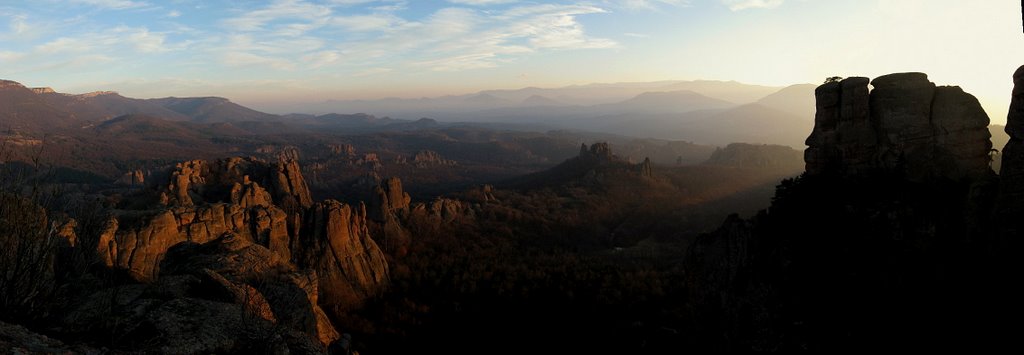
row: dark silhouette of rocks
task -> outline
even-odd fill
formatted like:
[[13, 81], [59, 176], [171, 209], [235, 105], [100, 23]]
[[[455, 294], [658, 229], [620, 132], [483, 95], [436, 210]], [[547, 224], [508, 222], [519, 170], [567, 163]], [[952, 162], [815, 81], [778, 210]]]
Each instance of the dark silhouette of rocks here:
[[618, 160], [618, 158], [612, 154], [608, 143], [600, 142], [602, 143], [594, 143], [588, 150], [586, 144], [582, 144], [579, 156], [580, 159], [589, 161], [604, 162]]
[[957, 87], [935, 87], [923, 73], [901, 73], [882, 76], [870, 81], [875, 89], [868, 91], [868, 78], [853, 77], [819, 86], [816, 90], [817, 106], [814, 131], [806, 140], [808, 147], [805, 154], [808, 174], [832, 174], [852, 176], [881, 172], [901, 174], [912, 180], [921, 181], [942, 178], [954, 180], [980, 177], [991, 173], [989, 156], [991, 145], [987, 128], [989, 120], [976, 98]]
[[29, 330], [22, 326], [0, 322], [0, 349], [4, 349], [10, 353], [23, 354], [88, 353], [100, 353], [99, 349], [94, 349], [82, 346], [70, 346], [60, 341]]
[[641, 176], [646, 177], [652, 177], [653, 175], [651, 164], [651, 162], [649, 158], [645, 158], [643, 162], [641, 162], [638, 166], [638, 170]]
[[634, 177], [652, 177], [652, 172], [650, 168], [652, 164], [649, 158], [638, 164], [634, 164], [614, 154], [608, 142], [597, 142], [589, 146], [581, 144], [578, 155], [550, 169], [518, 178], [507, 183], [508, 186], [514, 187], [533, 188], [541, 186], [555, 186], [563, 184], [572, 183], [587, 185], [598, 185], [610, 182], [609, 177], [615, 176], [616, 183], [632, 183], [620, 179], [630, 180]]
[[[903, 73], [876, 77], [869, 92], [867, 78], [855, 77], [818, 86], [815, 129], [807, 141], [806, 174], [778, 185], [771, 207], [746, 221], [733, 215], [717, 230], [696, 239], [685, 258], [688, 291], [696, 336], [705, 340], [701, 347], [718, 350], [759, 350], [912, 348], [917, 349], [986, 348], [1006, 345], [1014, 330], [1005, 326], [1002, 313], [1018, 302], [1009, 290], [1015, 263], [1009, 252], [1019, 238], [1019, 218], [1009, 217], [1022, 199], [1014, 177], [1021, 162], [1011, 126], [1019, 123], [1021, 101], [1016, 92], [1007, 130], [1012, 135], [1003, 156], [1003, 176], [997, 178], [989, 167], [988, 119], [975, 98], [956, 87], [936, 87], [921, 73]], [[1024, 68], [1015, 75], [1018, 90], [1021, 86]], [[992, 216], [1006, 224], [991, 224]]]
[[[998, 250], [1016, 250], [1020, 245], [1020, 237], [1024, 232], [1024, 220], [1020, 217], [1024, 210], [1024, 66], [1020, 66], [1013, 75], [1014, 86], [1005, 130], [1010, 138], [1002, 150], [1002, 160], [1000, 176], [1000, 191], [997, 203], [998, 209], [996, 220], [999, 225]], [[1003, 255], [1009, 258], [1017, 258], [1010, 255]]]

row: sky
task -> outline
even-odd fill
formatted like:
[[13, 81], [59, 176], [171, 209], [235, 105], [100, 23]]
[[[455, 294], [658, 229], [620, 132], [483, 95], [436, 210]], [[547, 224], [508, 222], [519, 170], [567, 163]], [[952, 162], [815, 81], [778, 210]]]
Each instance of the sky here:
[[829, 76], [877, 76], [894, 72], [921, 71], [939, 85], [958, 85], [979, 98], [994, 123], [1004, 122], [1012, 86], [1011, 74], [1024, 60], [1020, 4], [1014, 0], [579, 0], [548, 1], [502, 0], [46, 0], [0, 0], [0, 77], [30, 86], [47, 86], [69, 94], [111, 89], [129, 97], [220, 96], [266, 111], [282, 105], [331, 100], [435, 96], [472, 93], [479, 90], [561, 86], [590, 83], [671, 80], [732, 80], [752, 84], [779, 86], [801, 83], [820, 83]]

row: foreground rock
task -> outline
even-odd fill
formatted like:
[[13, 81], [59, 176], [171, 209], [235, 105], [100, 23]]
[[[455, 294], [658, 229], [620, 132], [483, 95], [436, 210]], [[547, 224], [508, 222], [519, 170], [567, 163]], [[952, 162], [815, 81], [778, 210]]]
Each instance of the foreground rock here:
[[[853, 78], [820, 86], [816, 91], [818, 112], [805, 156], [807, 171], [802, 177], [779, 184], [770, 208], [747, 220], [732, 216], [718, 230], [695, 239], [684, 262], [690, 314], [695, 324], [692, 330], [706, 350], [754, 351], [860, 349], [971, 349], [1008, 346], [1019, 327], [1006, 326], [1020, 294], [1010, 290], [1019, 263], [1010, 251], [1019, 238], [1020, 192], [1013, 166], [1024, 160], [1013, 151], [1023, 134], [1006, 146], [1001, 183], [988, 166], [989, 134], [986, 127], [988, 120], [974, 98], [955, 87], [935, 87], [923, 73], [904, 73], [876, 78], [869, 93], [867, 78]], [[1020, 89], [1024, 68], [1014, 77]], [[1002, 224], [993, 227], [992, 217]]]
[[0, 348], [12, 354], [68, 354], [72, 353], [87, 354], [101, 354], [99, 350], [81, 346], [69, 346], [58, 340], [53, 339], [41, 334], [33, 332], [21, 326], [0, 322]]
[[922, 73], [901, 73], [882, 76], [870, 82], [875, 90], [868, 90], [869, 79], [861, 77], [853, 77], [819, 86], [816, 90], [817, 106], [814, 131], [806, 140], [808, 147], [805, 153], [808, 174], [833, 174], [851, 176], [879, 173], [901, 174], [916, 182], [941, 178], [955, 180], [981, 177], [991, 173], [989, 156], [991, 148], [988, 129], [989, 119], [975, 97], [962, 91], [959, 87], [937, 87]]
[[997, 203], [998, 209], [996, 217], [999, 233], [996, 240], [996, 250], [1004, 251], [1000, 258], [1007, 266], [1015, 269], [1020, 266], [1019, 258], [1011, 251], [1019, 249], [1021, 245], [1020, 238], [1024, 233], [1024, 221], [1021, 217], [1024, 212], [1024, 66], [1020, 66], [1013, 75], [1014, 86], [1005, 131], [1011, 137], [1002, 150], [1002, 161], [1000, 175], [1000, 191]]

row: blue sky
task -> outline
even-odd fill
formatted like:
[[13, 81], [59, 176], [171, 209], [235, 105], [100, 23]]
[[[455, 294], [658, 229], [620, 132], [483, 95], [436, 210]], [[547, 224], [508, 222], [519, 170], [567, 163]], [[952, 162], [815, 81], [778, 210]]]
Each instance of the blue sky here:
[[939, 84], [960, 85], [980, 98], [995, 122], [1003, 121], [1014, 69], [1024, 62], [1019, 3], [1011, 0], [960, 1], [954, 0], [601, 0], [579, 1], [476, 0], [274, 0], [270, 1], [124, 0], [0, 0], [0, 77], [72, 93], [114, 89], [127, 96], [142, 97], [217, 95], [267, 110], [278, 104], [355, 98], [439, 96], [493, 88], [548, 87], [597, 82], [714, 79], [771, 85], [820, 82], [826, 76], [875, 76], [898, 71], [925, 71]]

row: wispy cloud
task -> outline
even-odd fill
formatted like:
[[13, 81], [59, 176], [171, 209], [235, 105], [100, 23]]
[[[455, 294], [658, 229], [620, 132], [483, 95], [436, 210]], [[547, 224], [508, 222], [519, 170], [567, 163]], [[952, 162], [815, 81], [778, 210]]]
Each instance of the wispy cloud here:
[[191, 42], [187, 41], [171, 42], [164, 33], [151, 31], [144, 27], [134, 27], [120, 26], [103, 30], [53, 38], [22, 50], [3, 52], [2, 58], [6, 71], [17, 72], [27, 72], [51, 70], [66, 68], [93, 68], [120, 60], [137, 61], [140, 56], [187, 49]]
[[340, 16], [332, 19], [331, 23], [351, 31], [381, 31], [396, 27], [406, 22], [405, 20], [391, 14], [368, 14], [364, 15]]
[[81, 35], [66, 37], [60, 37], [35, 47], [36, 52], [51, 54], [68, 53], [87, 53], [107, 51], [122, 51], [126, 49], [132, 49], [138, 53], [151, 53], [164, 52], [176, 49], [183, 49], [183, 44], [171, 46], [166, 43], [166, 36], [161, 33], [154, 33], [145, 28], [139, 27], [135, 28], [129, 27], [117, 27], [101, 32], [86, 33]]
[[[524, 56], [547, 50], [566, 50], [612, 48], [618, 45], [614, 40], [588, 36], [582, 25], [576, 20], [578, 16], [605, 12], [602, 8], [580, 5], [524, 5], [501, 11], [480, 11], [462, 8], [449, 8], [439, 10], [423, 21], [405, 23], [380, 37], [365, 41], [349, 43], [345, 46], [350, 54], [363, 60], [383, 59], [388, 58], [406, 62], [410, 67], [437, 71], [451, 71], [492, 68]], [[413, 61], [405, 59], [411, 57], [419, 58]]]
[[741, 11], [743, 10], [760, 8], [765, 9], [775, 8], [783, 4], [784, 0], [721, 0], [722, 4], [727, 5], [731, 11]]
[[[85, 15], [88, 24], [74, 27], [79, 33], [62, 30], [52, 32], [42, 41], [31, 41], [20, 47], [5, 47], [0, 58], [5, 64], [16, 63], [16, 71], [33, 71], [48, 66], [64, 67], [122, 60], [138, 64], [144, 57], [188, 49], [189, 56], [175, 59], [178, 66], [204, 70], [219, 66], [226, 72], [261, 70], [270, 73], [278, 71], [357, 76], [399, 72], [456, 71], [498, 67], [547, 52], [617, 48], [618, 41], [591, 34], [581, 21], [581, 17], [608, 13], [615, 7], [606, 2], [581, 0], [577, 3], [548, 4], [516, 0], [447, 0], [428, 10], [408, 8], [410, 2], [403, 0], [271, 0], [267, 2], [234, 2], [219, 5], [219, 20], [205, 22], [192, 11], [212, 11], [205, 2], [189, 0], [175, 1], [172, 7], [148, 0], [69, 0], [81, 6], [91, 6], [110, 10], [143, 9], [156, 21], [139, 24], [103, 27]], [[30, 16], [0, 15], [0, 39], [18, 38], [34, 30]], [[683, 0], [647, 0], [657, 4], [684, 4]]]
[[[543, 51], [612, 48], [619, 45], [614, 40], [590, 36], [578, 20], [578, 16], [606, 13], [603, 8], [591, 5], [524, 4], [509, 8], [487, 9], [451, 7], [439, 9], [420, 19], [403, 18], [387, 6], [405, 6], [403, 1], [334, 0], [331, 7], [298, 0], [279, 0], [268, 6], [241, 12], [238, 16], [224, 20], [222, 25], [231, 32], [221, 43], [209, 49], [226, 64], [234, 66], [263, 65], [273, 69], [288, 70], [314, 69], [333, 65], [362, 66], [370, 63], [385, 62], [411, 70], [449, 71], [492, 68], [526, 55]], [[486, 5], [513, 2], [488, 0], [478, 1], [454, 0], [465, 5]], [[358, 10], [348, 8], [355, 4], [367, 5]]]
[[669, 6], [690, 6], [690, 0], [610, 0], [605, 2], [628, 9], [635, 10], [652, 10], [664, 5]]
[[26, 15], [16, 15], [11, 18], [9, 24], [10, 32], [15, 35], [21, 35], [28, 32], [29, 27], [26, 23]]
[[150, 4], [142, 1], [120, 0], [70, 0], [71, 3], [75, 3], [109, 9], [125, 9], [146, 7]]
[[451, 3], [467, 5], [481, 6], [501, 4], [505, 4], [510, 3], [517, 2], [517, 0], [446, 0]]
[[[256, 31], [265, 29], [264, 26], [271, 22], [287, 19], [303, 21], [301, 28], [306, 30], [326, 24], [331, 12], [329, 7], [298, 0], [278, 0], [269, 6], [248, 12], [240, 16], [223, 20], [224, 25], [228, 30], [237, 31]], [[286, 29], [290, 28], [295, 29], [299, 23], [294, 22], [282, 26]]]

